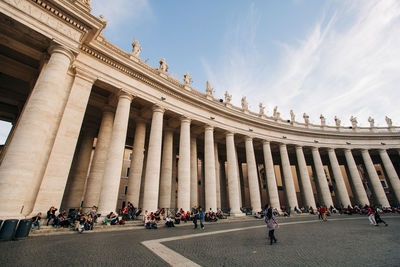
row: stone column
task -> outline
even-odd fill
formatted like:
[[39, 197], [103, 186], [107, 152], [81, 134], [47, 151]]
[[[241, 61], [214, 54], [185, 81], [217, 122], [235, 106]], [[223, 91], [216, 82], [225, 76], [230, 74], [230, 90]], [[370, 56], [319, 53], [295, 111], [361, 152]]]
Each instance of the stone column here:
[[314, 163], [315, 171], [316, 169], [316, 174], [318, 181], [318, 185], [321, 193], [322, 201], [325, 206], [329, 208], [332, 204], [333, 207], [333, 204], [331, 194], [322, 162], [320, 156], [319, 151], [317, 147], [312, 147], [312, 154]]
[[309, 174], [304, 156], [303, 149], [301, 146], [296, 146], [296, 153], [299, 171], [300, 176], [300, 180], [302, 187], [303, 193], [304, 195], [305, 205], [314, 209], [316, 208], [316, 206], [312, 187]]
[[106, 105], [103, 109], [103, 114], [101, 123], [97, 139], [96, 145], [88, 178], [87, 179], [86, 191], [85, 193], [83, 206], [86, 207], [98, 206], [100, 193], [101, 190], [104, 172], [107, 159], [108, 149], [110, 144], [113, 126], [114, 116], [114, 110], [112, 106]]
[[239, 162], [238, 154], [237, 151], [236, 146], [234, 151], [235, 153], [235, 161], [237, 162], [236, 166], [238, 175], [238, 183], [239, 193], [240, 207], [244, 206], [243, 204], [244, 202], [242, 198], [242, 196], [245, 197], [244, 194], [244, 183], [242, 188], [242, 185], [243, 177], [242, 162]]
[[76, 164], [71, 168], [71, 172], [69, 176], [64, 196], [63, 207], [77, 207], [81, 206], [81, 202], [83, 197], [84, 189], [85, 184], [88, 172], [90, 160], [93, 148], [93, 143], [96, 132], [92, 127], [88, 129], [84, 129], [82, 135], [78, 153], [77, 152]]
[[139, 207], [140, 193], [141, 183], [144, 164], [143, 165], [144, 160], [146, 129], [146, 122], [142, 119], [136, 119], [136, 126], [133, 145], [132, 156], [128, 181], [127, 198], [126, 196], [127, 201], [131, 202], [135, 207]]
[[221, 180], [220, 173], [220, 165], [218, 153], [218, 144], [216, 143], [214, 143], [214, 149], [215, 165], [216, 183], [216, 191], [217, 205], [217, 209], [221, 209], [221, 187], [220, 178]]
[[274, 167], [272, 155], [270, 146], [270, 142], [264, 140], [263, 143], [263, 148], [264, 160], [267, 183], [269, 200], [271, 207], [280, 210], [280, 203], [277, 185], [274, 169]]
[[216, 186], [215, 163], [214, 146], [213, 127], [206, 124], [205, 129], [205, 133], [204, 144], [205, 142], [204, 154], [205, 188], [205, 203], [206, 211], [212, 210], [216, 211], [217, 207], [216, 192]]
[[141, 178], [140, 188], [139, 199], [139, 203], [138, 207], [143, 207], [144, 192], [145, 176], [147, 162], [147, 158], [148, 150], [147, 152], [148, 147], [145, 147], [144, 150], [144, 158], [142, 171]]
[[190, 205], [191, 207], [198, 206], [198, 167], [197, 146], [197, 141], [196, 137], [191, 137], [191, 145], [190, 150], [191, 154], [190, 158], [191, 164], [190, 162], [191, 168], [191, 176], [190, 195]]
[[171, 208], [171, 195], [172, 175], [173, 153], [173, 129], [169, 128], [165, 128], [164, 133], [163, 151], [162, 158], [161, 174], [160, 183], [160, 191], [159, 208]]
[[[67, 75], [68, 69], [73, 58], [73, 54], [62, 46], [56, 45], [50, 48], [49, 52], [51, 56], [45, 68], [38, 79], [34, 88], [26, 104], [21, 118], [19, 119], [18, 126], [15, 130], [12, 141], [8, 147], [7, 152], [0, 167], [0, 217], [4, 219], [12, 217], [19, 218], [24, 211], [24, 201], [27, 194], [35, 188], [38, 189], [41, 183], [42, 176], [38, 173], [38, 169], [45, 164], [44, 160], [47, 160], [53, 143], [49, 143], [54, 131], [58, 127], [59, 119], [57, 115], [64, 107], [64, 81]], [[31, 208], [34, 203], [30, 203]]]
[[229, 197], [229, 206], [231, 210], [230, 214], [234, 216], [241, 216], [245, 215], [240, 211], [241, 204], [240, 199], [239, 177], [238, 170], [238, 162], [236, 156], [236, 150], [234, 140], [234, 134], [229, 132], [226, 135], [227, 162], [228, 166], [227, 174]]
[[162, 137], [163, 121], [164, 109], [158, 106], [153, 106], [153, 113], [150, 134], [149, 141], [149, 145], [147, 159], [147, 163], [145, 175], [144, 187], [143, 210], [148, 210], [148, 212], [153, 212], [157, 210], [159, 192], [160, 172], [161, 149], [162, 145]]
[[246, 136], [245, 139], [246, 156], [247, 166], [248, 177], [250, 196], [250, 200], [253, 214], [254, 213], [256, 213], [262, 210], [261, 207], [260, 191], [258, 177], [256, 164], [254, 150], [253, 145], [253, 141], [251, 137]]
[[337, 191], [340, 202], [341, 203], [343, 207], [348, 208], [346, 207], [351, 206], [351, 202], [349, 197], [341, 170], [336, 156], [335, 151], [333, 148], [328, 148], [328, 153], [331, 165], [332, 170], [334, 177]]
[[180, 210], [181, 208], [185, 211], [189, 211], [191, 209], [190, 204], [190, 190], [191, 178], [190, 155], [190, 119], [183, 117], [181, 120], [180, 141], [179, 148], [178, 175], [178, 193], [177, 206]]
[[53, 205], [59, 207], [61, 203], [72, 161], [83, 120], [95, 76], [81, 69], [75, 68], [75, 76], [61, 119], [50, 155], [46, 166], [45, 167], [43, 176], [39, 191], [37, 195], [33, 214], [30, 214], [33, 216]]
[[350, 149], [344, 149], [345, 159], [346, 157], [347, 166], [349, 171], [352, 184], [355, 192], [354, 191], [357, 200], [359, 205], [360, 203], [362, 206], [370, 204], [365, 190], [358, 170], [351, 151]]
[[100, 194], [98, 212], [104, 216], [111, 212], [114, 212], [116, 209], [123, 162], [123, 158], [125, 147], [126, 137], [129, 118], [132, 95], [122, 92], [119, 95], [118, 103], [114, 120], [113, 128], [110, 146], [108, 151], [108, 155], [104, 173], [101, 192]]
[[220, 165], [220, 186], [221, 202], [221, 206], [222, 208], [226, 208], [229, 206], [227, 200], [227, 190], [226, 192], [227, 186], [227, 180], [225, 166], [226, 166], [225, 164], [226, 160], [224, 159], [223, 159]]
[[395, 169], [390, 158], [385, 149], [380, 149], [379, 152], [382, 161], [387, 175], [390, 183], [391, 188], [397, 200], [397, 203], [400, 203], [400, 181]]
[[284, 190], [285, 188], [286, 196], [288, 201], [287, 202], [291, 210], [294, 210], [295, 205], [297, 208], [298, 206], [297, 198], [296, 194], [293, 177], [290, 164], [289, 158], [288, 156], [286, 144], [280, 144], [279, 148], [280, 148], [281, 161], [283, 174]]
[[177, 153], [177, 149], [175, 145], [173, 145], [173, 150], [172, 169], [172, 174], [171, 193], [171, 202], [170, 207], [174, 209], [178, 207], [176, 207], [177, 201], [177, 180], [176, 182], [177, 174], [177, 159], [176, 157]]
[[389, 207], [390, 205], [388, 201], [385, 193], [379, 178], [378, 176], [374, 165], [369, 154], [369, 151], [366, 149], [362, 149], [361, 152], [364, 163], [369, 177], [369, 182], [372, 188], [378, 205], [380, 205], [383, 207]]

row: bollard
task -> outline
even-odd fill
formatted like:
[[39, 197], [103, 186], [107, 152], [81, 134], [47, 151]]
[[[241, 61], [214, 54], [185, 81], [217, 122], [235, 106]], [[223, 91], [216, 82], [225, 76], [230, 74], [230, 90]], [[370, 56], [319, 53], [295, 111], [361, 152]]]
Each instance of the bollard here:
[[18, 219], [7, 219], [9, 220], [5, 220], [2, 227], [0, 231], [0, 240], [5, 241], [11, 240], [14, 236], [16, 227], [18, 223]]
[[28, 236], [31, 229], [32, 224], [32, 220], [30, 219], [21, 219], [19, 223], [17, 229], [15, 233], [15, 235], [14, 239], [22, 239], [27, 237]]

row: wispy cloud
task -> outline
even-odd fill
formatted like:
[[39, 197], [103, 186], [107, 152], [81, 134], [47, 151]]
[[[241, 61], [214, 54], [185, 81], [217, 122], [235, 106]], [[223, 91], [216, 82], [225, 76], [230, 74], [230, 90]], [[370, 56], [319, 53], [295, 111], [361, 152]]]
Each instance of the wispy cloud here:
[[140, 20], [152, 18], [152, 10], [148, 0], [97, 0], [91, 2], [91, 6], [93, 10], [92, 13], [98, 15], [103, 14], [106, 20], [108, 21], [107, 30], [114, 31], [119, 27], [125, 27], [130, 26], [129, 23], [134, 23]]
[[[273, 65], [262, 48], [263, 44], [255, 43], [254, 36], [262, 33], [262, 29], [256, 28], [259, 23], [258, 11], [252, 6], [248, 9], [247, 16], [241, 19], [234, 31], [228, 32], [227, 41], [240, 40], [223, 54], [218, 64], [212, 65], [203, 59], [203, 65], [209, 78], [220, 90], [219, 95], [227, 88], [234, 96], [234, 103], [238, 105], [242, 95], [246, 95], [255, 112], [260, 98], [270, 111], [277, 104], [283, 115], [288, 116], [289, 110], [293, 108], [299, 121], [303, 112], [308, 113], [313, 122], [318, 123], [321, 112], [327, 119], [328, 123], [333, 124], [333, 116], [338, 115], [344, 124], [350, 125], [349, 119], [351, 115], [357, 116], [361, 125], [368, 126], [367, 117], [374, 116], [377, 125], [385, 126], [384, 115], [392, 117], [395, 124], [400, 122], [400, 109], [396, 107], [400, 94], [398, 87], [400, 80], [400, 11], [400, 1], [370, 1], [337, 1], [335, 7], [327, 6], [326, 10], [334, 8], [334, 12], [327, 12], [315, 23], [307, 34], [294, 43], [285, 43], [278, 40], [280, 55], [277, 65]], [[250, 28], [250, 31], [242, 31]]]

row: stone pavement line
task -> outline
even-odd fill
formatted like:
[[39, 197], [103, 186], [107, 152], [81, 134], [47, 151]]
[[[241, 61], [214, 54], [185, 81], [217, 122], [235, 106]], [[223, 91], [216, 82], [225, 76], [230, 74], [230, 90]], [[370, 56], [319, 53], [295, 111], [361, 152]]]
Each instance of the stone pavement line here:
[[[253, 226], [247, 227], [222, 230], [210, 232], [186, 235], [152, 240], [149, 240], [141, 242], [143, 245], [170, 265], [173, 266], [201, 266], [188, 259], [169, 248], [161, 244], [163, 242], [167, 242], [186, 239], [211, 235], [215, 235], [225, 233], [247, 230], [252, 229], [262, 228], [266, 228], [266, 225], [262, 225], [258, 226]], [[318, 220], [309, 220], [305, 221], [299, 221], [293, 222], [279, 223], [279, 226], [291, 225], [296, 224], [312, 223], [321, 222]], [[364, 220], [367, 218], [361, 217], [355, 217], [357, 218], [335, 219], [331, 219], [328, 221], [358, 220]], [[384, 218], [389, 218], [393, 216], [388, 216]]]

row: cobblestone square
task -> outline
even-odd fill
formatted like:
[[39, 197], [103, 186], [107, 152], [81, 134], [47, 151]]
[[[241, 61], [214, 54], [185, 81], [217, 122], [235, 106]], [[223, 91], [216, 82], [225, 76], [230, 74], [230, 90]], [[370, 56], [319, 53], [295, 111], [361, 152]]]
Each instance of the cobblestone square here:
[[[400, 226], [400, 215], [381, 216], [390, 226], [382, 225], [378, 227], [370, 226], [367, 216], [345, 216], [331, 216], [326, 223], [318, 221], [316, 217], [301, 216], [289, 218], [278, 218], [281, 225], [276, 232], [278, 243], [271, 246], [267, 238], [267, 231], [263, 220], [251, 220], [227, 223], [213, 224], [207, 224], [204, 232], [200, 229], [193, 229], [190, 223], [183, 227], [167, 228], [162, 226], [157, 230], [148, 230], [142, 229], [95, 233], [76, 234], [36, 237], [18, 241], [0, 242], [0, 265], [5, 266], [45, 266], [54, 265], [69, 266], [73, 265], [150, 266], [165, 266], [166, 262], [143, 245], [143, 241], [171, 238], [177, 239], [169, 242], [161, 242], [162, 245], [187, 259], [190, 264], [204, 266], [345, 266], [398, 266], [400, 261], [400, 234], [398, 230]], [[173, 265], [180, 263], [177, 258], [177, 262], [169, 263]]]

